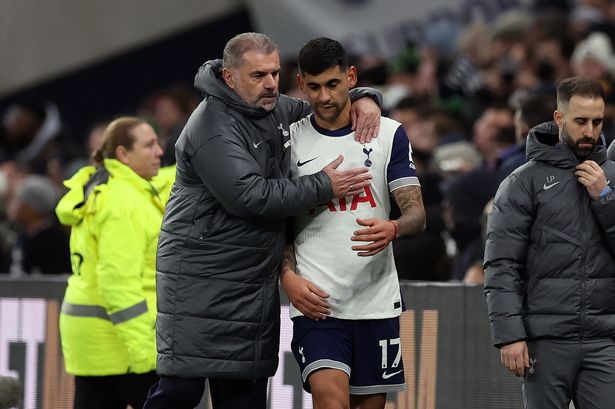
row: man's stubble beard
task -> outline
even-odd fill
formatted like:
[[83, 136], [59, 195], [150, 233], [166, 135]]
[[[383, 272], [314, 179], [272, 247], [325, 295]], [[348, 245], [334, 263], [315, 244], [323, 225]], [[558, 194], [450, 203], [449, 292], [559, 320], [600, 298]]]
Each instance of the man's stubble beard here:
[[[582, 137], [582, 138], [576, 141], [572, 140], [572, 139], [567, 131], [565, 124], [563, 124], [561, 132], [562, 134], [561, 138], [567, 146], [568, 146], [578, 159], [583, 159], [587, 158], [590, 154], [594, 150], [596, 145], [596, 141], [591, 138]], [[578, 145], [581, 143], [592, 143], [592, 149], [580, 149]]]

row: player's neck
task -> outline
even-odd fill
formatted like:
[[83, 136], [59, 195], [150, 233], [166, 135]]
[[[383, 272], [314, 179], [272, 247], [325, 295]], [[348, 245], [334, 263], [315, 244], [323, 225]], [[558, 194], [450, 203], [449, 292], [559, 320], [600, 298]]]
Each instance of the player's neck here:
[[337, 117], [330, 119], [326, 119], [319, 117], [317, 113], [314, 114], [314, 118], [316, 123], [320, 128], [333, 131], [343, 128], [347, 126], [351, 123], [350, 104], [347, 104], [341, 113]]

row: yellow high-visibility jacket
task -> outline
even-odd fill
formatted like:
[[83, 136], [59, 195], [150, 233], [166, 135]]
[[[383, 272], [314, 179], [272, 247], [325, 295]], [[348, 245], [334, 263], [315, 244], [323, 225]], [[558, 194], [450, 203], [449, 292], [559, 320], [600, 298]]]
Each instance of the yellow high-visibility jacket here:
[[103, 167], [86, 166], [64, 183], [68, 190], [58, 204], [56, 214], [62, 223], [71, 227], [70, 243], [72, 274], [69, 279], [60, 315], [60, 332], [67, 373], [81, 376], [100, 376], [147, 372], [155, 369], [156, 355], [155, 334], [156, 301], [155, 278], [155, 255], [164, 209], [175, 173], [166, 169], [150, 181], [145, 180], [127, 166], [114, 159], [105, 159]]

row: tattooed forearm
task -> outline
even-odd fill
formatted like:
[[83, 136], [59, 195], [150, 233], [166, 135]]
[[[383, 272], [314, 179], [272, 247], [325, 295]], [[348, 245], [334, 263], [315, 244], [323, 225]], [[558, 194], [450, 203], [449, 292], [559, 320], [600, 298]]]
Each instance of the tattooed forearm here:
[[296, 260], [295, 256], [294, 247], [292, 244], [286, 244], [283, 254], [280, 270], [281, 276], [287, 271], [291, 271], [296, 272]]
[[409, 235], [413, 235], [424, 231], [426, 224], [426, 217], [422, 197], [421, 187], [417, 186], [410, 186], [397, 189], [393, 191], [393, 195], [402, 213], [401, 217], [397, 221], [398, 236]]

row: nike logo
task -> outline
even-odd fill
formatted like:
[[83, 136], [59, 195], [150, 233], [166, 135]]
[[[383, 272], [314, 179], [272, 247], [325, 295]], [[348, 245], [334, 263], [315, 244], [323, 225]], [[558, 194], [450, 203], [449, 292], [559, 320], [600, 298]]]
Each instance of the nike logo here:
[[560, 181], [557, 181], [557, 182], [547, 185], [546, 182], [543, 186], [543, 189], [546, 190], [550, 189], [551, 188], [560, 183]]
[[319, 157], [315, 157], [306, 161], [302, 162], [299, 159], [297, 162], [297, 166], [300, 167], [301, 167], [310, 162], [318, 158]]
[[389, 374], [388, 375], [386, 371], [383, 371], [382, 378], [386, 380], [402, 372], [404, 370], [401, 370], [397, 371]]
[[262, 140], [257, 143], [255, 143], [253, 142], [254, 149], [255, 148], [256, 150], [263, 141]]

